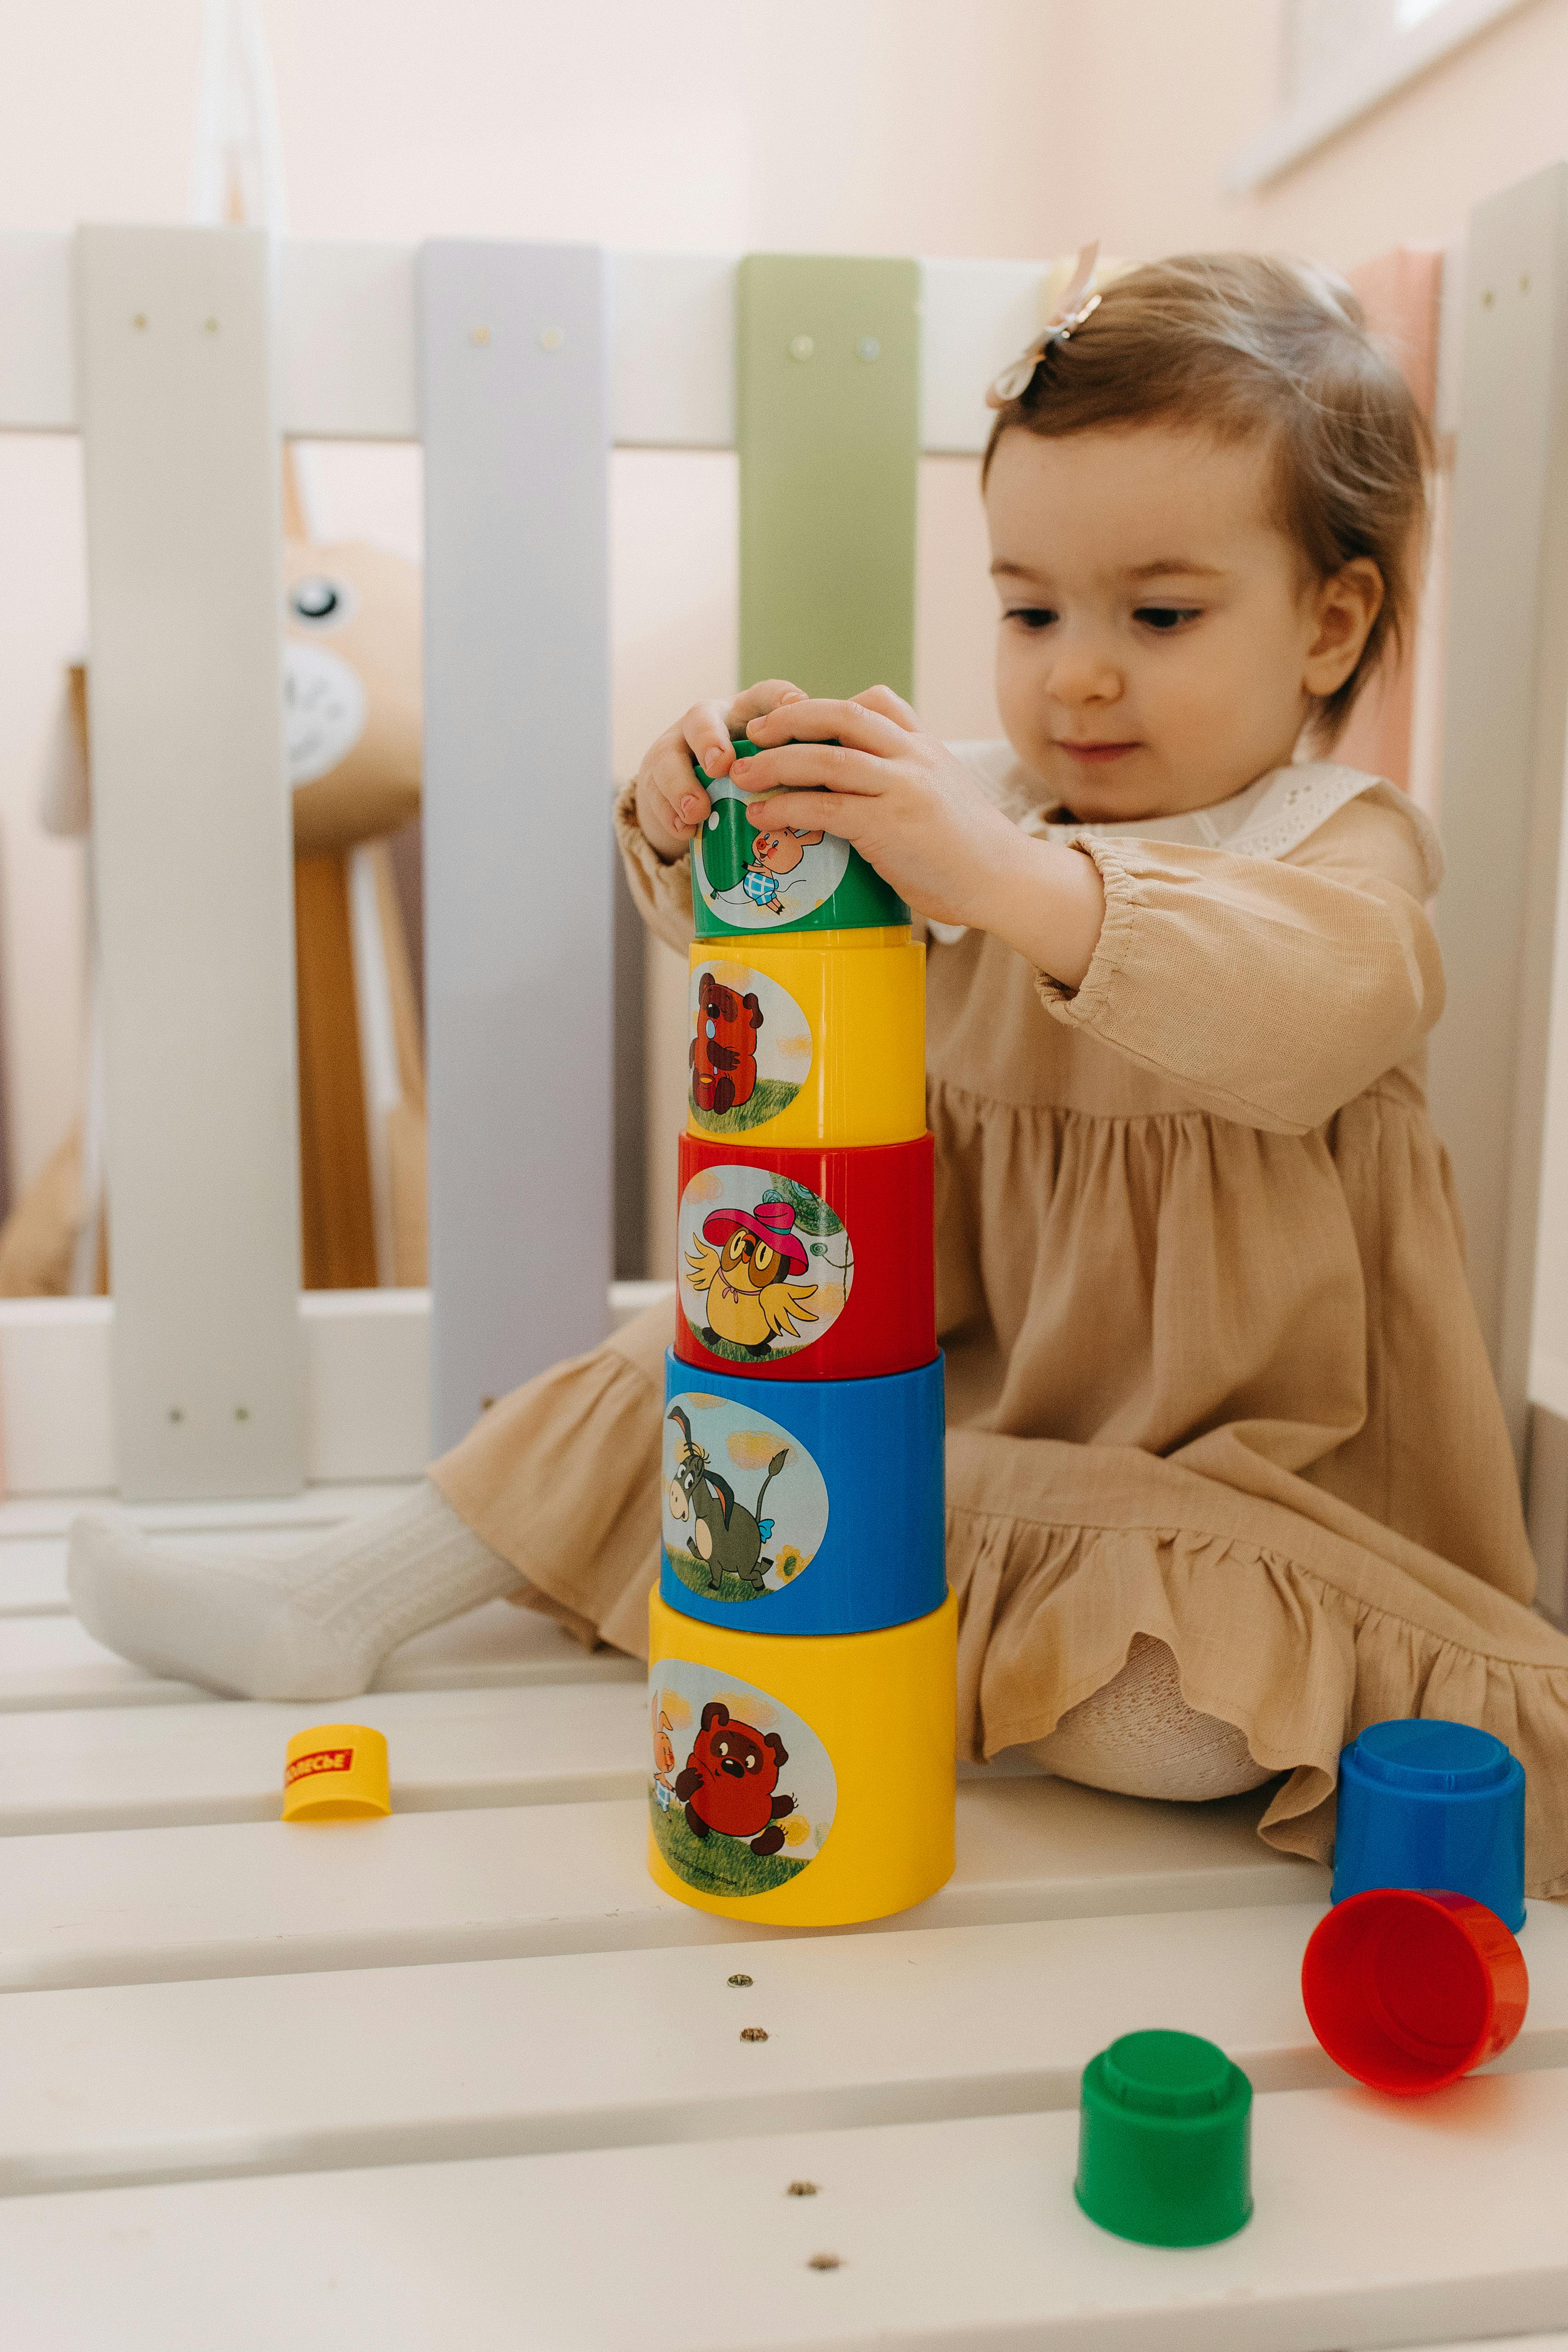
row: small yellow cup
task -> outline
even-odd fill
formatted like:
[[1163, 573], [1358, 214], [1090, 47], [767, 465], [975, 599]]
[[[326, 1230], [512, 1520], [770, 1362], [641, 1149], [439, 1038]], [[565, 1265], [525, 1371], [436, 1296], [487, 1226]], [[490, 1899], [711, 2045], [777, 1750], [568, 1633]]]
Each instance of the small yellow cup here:
[[340, 1723], [313, 1726], [293, 1736], [287, 1746], [282, 1812], [283, 1821], [329, 1822], [386, 1815], [391, 1811], [387, 1743], [382, 1732], [363, 1725]]

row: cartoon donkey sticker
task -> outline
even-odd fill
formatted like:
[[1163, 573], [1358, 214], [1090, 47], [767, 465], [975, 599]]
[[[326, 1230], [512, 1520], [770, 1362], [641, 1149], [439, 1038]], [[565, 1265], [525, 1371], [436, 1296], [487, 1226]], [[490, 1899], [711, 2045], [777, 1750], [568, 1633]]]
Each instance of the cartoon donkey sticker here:
[[667, 1496], [670, 1517], [678, 1522], [693, 1521], [686, 1548], [690, 1556], [707, 1570], [711, 1591], [718, 1593], [726, 1572], [750, 1590], [752, 1598], [763, 1592], [766, 1571], [774, 1564], [762, 1549], [772, 1534], [774, 1521], [760, 1517], [768, 1487], [787, 1464], [790, 1449], [786, 1444], [770, 1461], [752, 1512], [739, 1505], [729, 1483], [710, 1467], [708, 1451], [694, 1440], [688, 1414], [678, 1405], [666, 1416], [679, 1426], [676, 1467]]

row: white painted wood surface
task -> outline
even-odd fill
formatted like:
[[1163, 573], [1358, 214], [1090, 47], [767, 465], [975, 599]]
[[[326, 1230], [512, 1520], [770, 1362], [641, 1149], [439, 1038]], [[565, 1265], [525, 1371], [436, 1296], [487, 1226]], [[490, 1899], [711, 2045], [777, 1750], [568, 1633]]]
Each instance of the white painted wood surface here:
[[1072, 2200], [1077, 2116], [1059, 2112], [684, 2144], [15, 2199], [0, 2204], [0, 2252], [16, 2352], [74, 2352], [110, 2341], [122, 2352], [210, 2352], [215, 2311], [222, 2311], [226, 2351], [418, 2352], [450, 2342], [478, 2352], [639, 2346], [643, 2352], [783, 2352], [783, 2347], [877, 2347], [877, 2352], [1036, 2347], [1147, 2352], [1302, 2352], [1552, 2326], [1568, 2307], [1560, 2153], [1568, 2123], [1568, 2076], [1545, 2072], [1466, 2083], [1426, 2104], [1381, 2103], [1353, 2090], [1272, 2092], [1254, 2103], [1254, 2220], [1223, 2245], [1176, 2251], [1134, 2247], [1095, 2228]]
[[1447, 968], [1447, 1004], [1430, 1049], [1434, 1122], [1450, 1151], [1466, 1231], [1470, 1283], [1522, 1465], [1533, 1323], [1542, 1353], [1568, 1357], [1568, 1262], [1559, 1240], [1567, 1163], [1545, 1171], [1548, 1229], [1538, 1305], [1537, 1259], [1568, 705], [1568, 164], [1558, 163], [1479, 205], [1470, 219], [1460, 299], [1464, 307], [1458, 456], [1452, 505], [1447, 677], [1441, 808], [1448, 866], [1435, 915]]
[[[646, 1874], [647, 1800], [396, 1814], [382, 1822], [310, 1826], [273, 1822], [35, 1835], [8, 1842], [0, 1877], [0, 1990], [276, 1973], [747, 1939], [746, 1924], [688, 1909], [660, 1893]], [[1257, 1799], [1203, 1808], [1152, 1806], [1045, 1780], [961, 1786], [958, 1869], [946, 1887], [903, 1919], [935, 1926], [1266, 1904], [1321, 1897], [1327, 1879], [1314, 1865], [1272, 1853], [1254, 1835]]]
[[494, 1400], [605, 1337], [612, 1261], [610, 711], [608, 579], [609, 327], [606, 257], [597, 247], [437, 240], [421, 254], [418, 310], [425, 499], [424, 895], [431, 1291], [431, 1453], [453, 1446]]
[[[420, 436], [415, 315], [417, 247], [407, 243], [287, 238], [279, 245], [279, 404], [282, 429], [289, 437], [415, 440]], [[731, 448], [734, 441], [734, 294], [737, 257], [622, 252], [610, 257], [613, 320], [611, 434], [620, 446]], [[1047, 261], [973, 261], [943, 257], [926, 260], [921, 365], [924, 448], [937, 454], [978, 453], [990, 425], [984, 388], [1035, 331]], [[70, 236], [0, 232], [0, 430], [71, 431], [79, 422], [70, 330]]]
[[[1221, 2040], [1260, 2092], [1343, 2084], [1310, 2031], [1298, 1990], [1301, 1957], [1321, 1904], [1108, 1919], [1095, 1918], [689, 1948], [19, 1995], [0, 2003], [0, 2196], [72, 2187], [630, 2146], [1075, 2107], [1087, 2061], [1135, 2021]], [[1529, 1921], [1531, 2011], [1507, 2072], [1568, 2063], [1568, 1916], [1538, 1905]], [[742, 2029], [761, 2027], [766, 2045], [742, 2042]]]
[[[413, 1638], [388, 1657], [375, 1678], [378, 1690], [468, 1688], [564, 1680], [589, 1682], [641, 1673], [618, 1654], [604, 1651], [591, 1657], [551, 1619], [500, 1601]], [[100, 1646], [68, 1615], [50, 1614], [12, 1620], [0, 1644], [0, 1713], [35, 1710], [156, 1706], [211, 1702], [213, 1695], [191, 1685], [153, 1676]]]
[[77, 367], [82, 423], [91, 643], [89, 677], [93, 765], [95, 908], [102, 982], [107, 1152], [113, 1207], [113, 1397], [118, 1483], [129, 1496], [260, 1494], [297, 1489], [304, 1469], [291, 865], [281, 705], [279, 423], [274, 404], [270, 250], [264, 232], [237, 229], [97, 227], [79, 237]]
[[[382, 1730], [388, 1739], [394, 1806], [397, 1813], [637, 1796], [646, 1790], [647, 1731], [645, 1690], [638, 1677], [513, 1687], [377, 1693], [345, 1701], [136, 1708], [109, 1707], [0, 1717], [0, 1835], [279, 1820], [286, 1744], [296, 1732], [323, 1721], [353, 1720]], [[536, 1615], [532, 1624], [559, 1632]]]

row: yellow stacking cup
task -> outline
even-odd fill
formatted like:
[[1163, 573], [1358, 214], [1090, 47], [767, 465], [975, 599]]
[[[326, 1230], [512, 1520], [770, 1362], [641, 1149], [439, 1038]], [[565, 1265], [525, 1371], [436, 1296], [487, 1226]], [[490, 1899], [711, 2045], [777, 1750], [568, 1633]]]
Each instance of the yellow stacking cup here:
[[694, 942], [689, 954], [689, 1132], [704, 1137], [791, 1146], [870, 1146], [910, 1140], [924, 1132], [924, 950], [903, 926]]
[[928, 1615], [873, 1633], [818, 1637], [753, 1634], [700, 1622], [670, 1610], [655, 1591], [650, 1599], [650, 1873], [660, 1888], [688, 1906], [741, 1919], [815, 1928], [871, 1920], [904, 1909], [938, 1891], [953, 1871], [957, 1612], [952, 1595]]
[[337, 1723], [314, 1726], [293, 1736], [287, 1746], [282, 1820], [321, 1822], [368, 1818], [391, 1812], [387, 1743], [382, 1732], [363, 1725]]

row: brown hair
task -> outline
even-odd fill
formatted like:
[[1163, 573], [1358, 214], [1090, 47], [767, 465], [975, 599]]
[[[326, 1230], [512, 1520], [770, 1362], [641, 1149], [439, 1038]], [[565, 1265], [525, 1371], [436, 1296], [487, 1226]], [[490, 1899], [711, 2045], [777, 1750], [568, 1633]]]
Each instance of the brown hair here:
[[1066, 341], [1048, 344], [1025, 391], [1000, 408], [984, 453], [983, 484], [1003, 435], [1021, 430], [1049, 438], [1155, 419], [1185, 422], [1227, 444], [1267, 436], [1273, 443], [1276, 519], [1320, 581], [1363, 556], [1378, 565], [1385, 594], [1354, 671], [1312, 714], [1311, 733], [1320, 745], [1331, 744], [1378, 664], [1409, 641], [1426, 512], [1426, 476], [1433, 457], [1430, 429], [1396, 364], [1369, 334], [1361, 304], [1344, 281], [1317, 267], [1274, 257], [1236, 254], [1176, 257], [1133, 269], [1105, 286], [1100, 306]]

